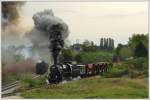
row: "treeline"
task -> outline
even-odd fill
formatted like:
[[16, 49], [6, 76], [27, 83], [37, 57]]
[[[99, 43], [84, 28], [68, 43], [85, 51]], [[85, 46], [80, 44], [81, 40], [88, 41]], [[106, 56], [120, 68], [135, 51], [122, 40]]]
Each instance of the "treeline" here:
[[86, 40], [81, 44], [77, 44], [81, 46], [79, 47], [81, 47], [83, 52], [90, 52], [103, 51], [113, 51], [114, 49], [114, 39], [110, 38], [100, 38], [100, 40], [99, 45], [94, 44], [94, 42], [92, 41]]
[[101, 62], [110, 61], [110, 62], [112, 61], [113, 53], [111, 52], [102, 51], [90, 52], [82, 52], [84, 51], [80, 52], [77, 52], [74, 50], [70, 48], [66, 50], [63, 50], [61, 55], [60, 58], [60, 62], [63, 62], [61, 63], [71, 61], [76, 61], [79, 65], [79, 63], [82, 64], [90, 63]]
[[101, 38], [100, 41], [100, 49], [103, 50], [110, 50], [110, 51], [114, 49], [114, 39], [110, 38]]
[[129, 58], [133, 58], [144, 57], [148, 57], [148, 34], [144, 35], [145, 34], [134, 34], [131, 38], [130, 36], [128, 43], [126, 45], [120, 44], [118, 44], [117, 48], [115, 50], [115, 55], [114, 59], [116, 57], [120, 59], [118, 60], [123, 60]]
[[106, 61], [112, 61], [114, 46], [114, 40], [111, 38], [101, 38], [100, 40], [100, 44], [98, 45], [94, 44], [94, 42], [93, 41], [85, 40], [82, 44], [80, 43], [81, 44], [78, 43], [71, 46], [70, 48], [66, 49], [63, 50], [61, 55], [60, 58], [60, 62], [75, 61], [77, 61], [79, 63], [93, 63], [103, 61], [101, 62]]

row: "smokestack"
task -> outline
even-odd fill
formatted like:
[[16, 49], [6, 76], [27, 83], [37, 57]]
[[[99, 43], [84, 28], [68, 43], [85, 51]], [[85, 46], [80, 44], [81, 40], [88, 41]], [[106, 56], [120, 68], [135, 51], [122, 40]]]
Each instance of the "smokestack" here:
[[51, 45], [49, 46], [51, 53], [52, 51], [52, 55], [54, 60], [54, 64], [57, 64], [58, 62], [58, 57], [60, 52], [64, 46], [64, 40], [63, 40], [61, 32], [62, 32], [63, 28], [61, 24], [59, 23], [55, 25], [52, 25], [50, 29], [49, 30], [49, 35], [50, 33], [49, 38]]
[[35, 26], [35, 30], [36, 28], [40, 33], [46, 37], [49, 37], [46, 39], [49, 39], [49, 48], [53, 58], [54, 62], [54, 64], [57, 64], [58, 62], [59, 55], [64, 46], [64, 42], [65, 40], [68, 36], [69, 32], [67, 24], [62, 21], [62, 20], [55, 16], [54, 17], [54, 12], [53, 14], [52, 10], [45, 10], [40, 12], [39, 12], [35, 14], [34, 14], [33, 18]]

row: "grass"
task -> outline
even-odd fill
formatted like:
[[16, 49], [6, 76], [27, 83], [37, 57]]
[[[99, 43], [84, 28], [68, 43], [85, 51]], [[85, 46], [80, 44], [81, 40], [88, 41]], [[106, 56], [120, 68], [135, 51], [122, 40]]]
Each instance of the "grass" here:
[[41, 84], [42, 84], [42, 80], [37, 79], [33, 79], [32, 75], [28, 74], [27, 75], [23, 75], [21, 79], [21, 81], [24, 86], [25, 87], [30, 88], [38, 86]]
[[21, 93], [21, 97], [22, 96], [25, 98], [64, 98], [148, 98], [148, 80], [146, 79], [138, 79], [120, 78], [107, 78], [89, 77], [91, 78], [87, 78], [76, 81], [72, 81], [65, 84], [45, 85], [29, 90], [27, 90]]

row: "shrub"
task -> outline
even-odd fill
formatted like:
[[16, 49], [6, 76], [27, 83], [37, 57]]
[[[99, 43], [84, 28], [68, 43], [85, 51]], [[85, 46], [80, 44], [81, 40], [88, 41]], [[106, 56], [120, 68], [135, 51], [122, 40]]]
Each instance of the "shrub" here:
[[109, 71], [104, 74], [104, 77], [121, 77], [125, 75], [126, 75], [132, 78], [143, 77], [148, 77], [148, 60], [147, 58], [139, 57], [141, 58], [131, 59], [126, 61], [120, 64], [115, 64], [115, 66], [113, 66], [113, 68], [109, 70]]
[[125, 64], [117, 65], [119, 64], [115, 65], [107, 72], [102, 75], [105, 77], [110, 77], [108, 78], [113, 77], [121, 77], [128, 74], [128, 69], [126, 65]]
[[26, 74], [28, 75], [22, 75], [21, 77], [21, 81], [26, 88], [36, 87], [42, 85], [45, 81], [44, 82], [45, 77], [41, 77], [37, 79], [33, 79], [32, 75], [30, 74]]
[[141, 58], [138, 58], [126, 61], [125, 64], [128, 65], [129, 76], [132, 78], [135, 78], [141, 76], [148, 77], [148, 59], [143, 57], [139, 57]]

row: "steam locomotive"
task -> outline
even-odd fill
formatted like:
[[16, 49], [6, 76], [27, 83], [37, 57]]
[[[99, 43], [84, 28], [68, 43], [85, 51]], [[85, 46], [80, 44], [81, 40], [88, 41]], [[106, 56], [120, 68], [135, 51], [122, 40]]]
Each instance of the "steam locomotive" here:
[[[64, 64], [55, 64], [51, 66], [49, 70], [50, 70], [50, 72], [48, 76], [48, 81], [49, 81], [49, 83], [58, 83], [61, 82], [62, 80], [71, 80], [72, 78], [79, 77], [80, 76], [81, 78], [88, 77], [88, 76], [94, 76], [95, 75], [103, 74], [105, 72], [107, 72], [114, 65], [111, 63], [110, 62], [97, 62], [98, 63], [84, 64], [84, 65], [79, 65], [79, 64], [64, 63]], [[47, 72], [47, 67], [46, 67], [47, 63], [44, 62], [38, 63], [36, 64], [36, 72], [37, 74], [43, 74]], [[43, 65], [41, 66], [43, 69], [46, 69], [42, 73], [39, 73], [38, 67], [40, 66], [40, 64]], [[44, 63], [45, 63], [45, 66], [44, 66]], [[41, 68], [40, 71], [42, 71]], [[41, 64], [41, 63], [43, 63], [43, 64]]]

